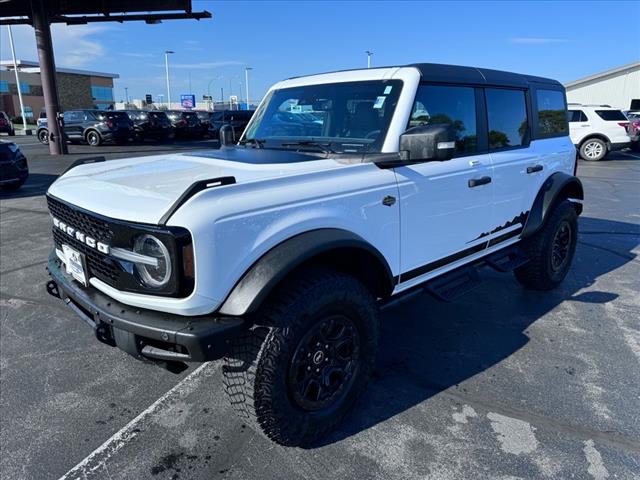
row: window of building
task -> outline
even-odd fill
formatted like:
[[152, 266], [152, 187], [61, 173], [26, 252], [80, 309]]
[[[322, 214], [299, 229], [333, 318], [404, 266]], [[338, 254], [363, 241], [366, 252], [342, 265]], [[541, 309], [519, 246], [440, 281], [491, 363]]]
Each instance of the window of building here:
[[33, 111], [32, 107], [28, 106], [24, 106], [24, 114], [26, 118], [33, 118]]
[[521, 147], [529, 143], [529, 128], [526, 105], [525, 92], [521, 90], [499, 89], [485, 88], [489, 136], [489, 150], [496, 150]]
[[8, 81], [4, 80], [0, 80], [0, 93], [7, 93], [10, 91]]
[[447, 124], [452, 126], [456, 135], [456, 155], [477, 152], [476, 110], [475, 97], [475, 90], [471, 87], [445, 86], [421, 85], [418, 90], [409, 122], [409, 128], [422, 125], [437, 124]]
[[25, 82], [20, 82], [20, 92], [23, 94], [29, 94], [31, 90], [29, 84]]
[[567, 117], [569, 122], [587, 122], [588, 120], [587, 116], [585, 114], [582, 110], [569, 110], [567, 113]]
[[562, 136], [567, 134], [568, 129], [565, 100], [562, 92], [554, 90], [537, 90], [538, 126], [540, 137], [547, 137]]
[[91, 86], [91, 93], [94, 100], [105, 102], [103, 101], [113, 102], [113, 91], [111, 87]]

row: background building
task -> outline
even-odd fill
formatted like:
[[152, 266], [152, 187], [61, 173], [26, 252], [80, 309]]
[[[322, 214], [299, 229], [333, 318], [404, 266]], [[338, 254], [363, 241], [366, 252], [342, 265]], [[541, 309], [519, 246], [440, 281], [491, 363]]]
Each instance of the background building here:
[[[97, 72], [62, 68], [58, 68], [56, 74], [61, 110], [67, 110], [77, 108], [107, 108], [114, 104], [113, 87], [113, 79], [119, 78], [119, 74]], [[16, 60], [20, 79], [20, 87], [25, 107], [25, 113], [27, 117], [37, 117], [44, 106], [44, 100], [40, 75], [40, 70], [37, 62]], [[20, 110], [17, 87], [13, 70], [15, 66], [13, 61], [0, 61], [0, 110], [7, 112], [11, 117], [20, 116]]]
[[593, 104], [603, 104], [622, 109], [640, 109], [640, 105], [631, 107], [632, 99], [640, 104], [640, 61], [638, 61], [565, 84], [568, 102], [572, 103]]

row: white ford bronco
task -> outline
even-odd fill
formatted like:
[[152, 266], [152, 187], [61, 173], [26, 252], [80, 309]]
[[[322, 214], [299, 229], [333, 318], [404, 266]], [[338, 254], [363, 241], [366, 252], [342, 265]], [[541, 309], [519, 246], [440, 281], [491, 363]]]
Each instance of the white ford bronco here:
[[227, 394], [240, 415], [274, 441], [284, 445], [307, 445], [333, 429], [365, 388], [375, 362], [379, 331], [379, 307], [422, 290], [448, 302], [479, 283], [484, 267], [511, 272], [527, 288], [547, 291], [563, 281], [574, 255], [583, 189], [575, 174], [577, 152], [569, 137], [565, 91], [555, 80], [484, 69], [432, 64], [337, 72], [284, 80], [270, 88], [238, 143], [230, 145], [224, 131], [221, 149], [102, 162], [92, 159], [74, 164], [51, 186], [47, 194], [55, 246], [48, 260], [48, 292], [61, 299], [95, 331], [97, 339], [143, 360], [180, 372], [188, 363], [224, 359], [223, 374]]

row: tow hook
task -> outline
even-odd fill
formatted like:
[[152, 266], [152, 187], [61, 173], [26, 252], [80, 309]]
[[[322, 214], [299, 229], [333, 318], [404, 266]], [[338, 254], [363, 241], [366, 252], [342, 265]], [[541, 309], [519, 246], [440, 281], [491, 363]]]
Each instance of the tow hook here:
[[58, 287], [56, 283], [52, 280], [51, 280], [47, 282], [46, 287], [47, 293], [57, 298], [61, 298], [60, 292]]

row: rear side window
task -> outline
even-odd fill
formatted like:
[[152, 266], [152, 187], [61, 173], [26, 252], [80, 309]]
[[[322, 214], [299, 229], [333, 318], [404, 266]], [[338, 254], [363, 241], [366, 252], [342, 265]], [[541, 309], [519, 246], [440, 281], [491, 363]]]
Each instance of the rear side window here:
[[567, 113], [567, 117], [569, 122], [584, 122], [588, 121], [588, 119], [584, 112], [581, 110], [569, 110]]
[[421, 85], [418, 90], [409, 122], [409, 128], [423, 125], [438, 124], [447, 124], [452, 126], [456, 134], [456, 153], [460, 155], [477, 152], [477, 136], [475, 91], [474, 87], [443, 86]]
[[617, 110], [595, 110], [596, 114], [601, 118], [606, 121], [626, 121], [627, 119], [621, 111]]
[[549, 90], [537, 90], [538, 126], [538, 130], [541, 137], [565, 136], [568, 132], [568, 128], [565, 102], [563, 93], [559, 91]]
[[525, 92], [521, 90], [495, 89], [485, 89], [487, 108], [489, 150], [493, 151], [503, 149], [525, 146], [529, 143], [529, 127], [527, 115]]

